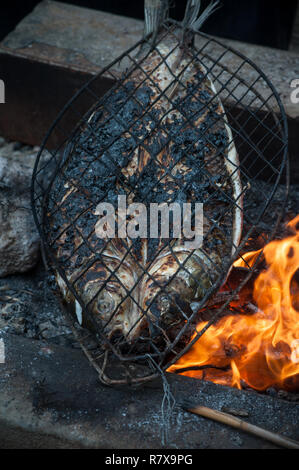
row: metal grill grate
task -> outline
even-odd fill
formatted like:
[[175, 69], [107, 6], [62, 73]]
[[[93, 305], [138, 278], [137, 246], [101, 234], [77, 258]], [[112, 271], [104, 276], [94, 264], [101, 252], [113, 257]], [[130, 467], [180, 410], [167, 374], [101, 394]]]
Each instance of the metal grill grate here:
[[[142, 40], [89, 81], [64, 108], [49, 131], [38, 155], [33, 177], [32, 194], [33, 210], [47, 260], [55, 274], [63, 302], [73, 322], [81, 345], [105, 383], [137, 383], [149, 380], [177, 361], [205, 331], [200, 332], [193, 338], [199, 312], [208, 305], [218, 305], [205, 329], [215, 322], [251, 275], [254, 269], [248, 267], [245, 278], [237, 288], [223, 296], [218, 294], [234, 262], [250, 245], [250, 240], [263, 234], [265, 243], [273, 236], [283, 209], [283, 203], [276, 204], [274, 196], [283, 183], [287, 190], [287, 130], [286, 117], [278, 95], [263, 73], [248, 59], [220, 42], [201, 33], [195, 33], [193, 46], [185, 50], [182, 42], [183, 28], [174, 21], [168, 21], [154, 46], [148, 38]], [[171, 219], [169, 237], [161, 237], [162, 224], [158, 217], [158, 235], [153, 238], [99, 238], [96, 228], [99, 220], [99, 203], [108, 202], [116, 209], [119, 195], [126, 196], [127, 203], [143, 203], [148, 210], [151, 203], [182, 204], [202, 202], [204, 207], [203, 244], [198, 250], [182, 248], [182, 241], [172, 236], [175, 232], [175, 218]], [[99, 345], [96, 351], [88, 351], [76, 322], [76, 315], [95, 336]], [[236, 226], [242, 212], [243, 228], [241, 240], [236, 233]], [[239, 163], [230, 160], [230, 152], [235, 145], [239, 156]], [[193, 203], [190, 219], [194, 226], [195, 212]], [[74, 125], [71, 133], [63, 128], [70, 123]], [[238, 194], [234, 190], [234, 181], [240, 182]], [[198, 73], [188, 75], [193, 66]], [[89, 109], [82, 114], [82, 103]], [[125, 223], [118, 216], [118, 227]], [[103, 94], [103, 82], [108, 91]], [[179, 58], [186, 54], [184, 61]]]

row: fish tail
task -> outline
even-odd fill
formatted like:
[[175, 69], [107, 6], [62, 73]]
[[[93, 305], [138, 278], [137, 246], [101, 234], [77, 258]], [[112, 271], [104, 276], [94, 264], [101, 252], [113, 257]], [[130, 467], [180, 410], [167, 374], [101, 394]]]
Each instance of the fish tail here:
[[218, 9], [219, 0], [213, 1], [209, 4], [207, 8], [199, 15], [200, 10], [201, 6], [201, 0], [188, 0], [183, 21], [183, 25], [184, 29], [190, 29], [194, 31], [199, 31], [203, 24], [209, 17], [213, 13]]
[[144, 34], [146, 36], [151, 34], [155, 37], [157, 34], [160, 27], [167, 18], [169, 13], [169, 0], [145, 0], [144, 5], [145, 27]]

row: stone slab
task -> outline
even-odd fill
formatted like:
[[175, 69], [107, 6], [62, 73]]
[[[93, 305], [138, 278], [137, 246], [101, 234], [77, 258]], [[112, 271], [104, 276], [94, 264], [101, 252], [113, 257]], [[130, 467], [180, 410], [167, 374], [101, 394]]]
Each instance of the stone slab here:
[[[97, 375], [80, 350], [48, 344], [42, 341], [32, 340], [2, 332], [1, 337], [5, 346], [5, 363], [0, 365], [0, 448], [89, 448], [112, 449], [159, 449], [163, 448], [192, 449], [265, 449], [276, 448], [271, 443], [212, 421], [186, 413], [178, 405], [174, 408], [169, 430], [169, 438], [166, 444], [162, 445], [163, 422], [161, 414], [163, 391], [161, 381], [151, 382], [144, 386], [136, 389], [128, 387], [112, 388], [104, 386], [100, 383]], [[224, 407], [246, 410], [249, 414], [248, 421], [274, 432], [278, 432], [294, 439], [299, 439], [299, 408], [297, 404], [253, 392], [237, 390], [190, 378], [168, 374], [168, 380], [177, 401], [194, 399], [194, 403], [220, 410]]]

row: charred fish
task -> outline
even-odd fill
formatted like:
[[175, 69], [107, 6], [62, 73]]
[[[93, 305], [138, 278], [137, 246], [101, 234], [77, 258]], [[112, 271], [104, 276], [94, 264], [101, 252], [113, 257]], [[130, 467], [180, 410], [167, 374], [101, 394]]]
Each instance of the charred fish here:
[[[80, 324], [93, 328], [98, 327], [110, 341], [116, 340], [131, 345], [141, 337], [172, 339], [171, 332], [175, 325], [184, 325], [192, 313], [192, 304], [203, 299], [223, 273], [223, 269], [237, 250], [242, 230], [242, 190], [237, 153], [232, 134], [221, 100], [201, 58], [194, 55], [193, 34], [214, 9], [215, 4], [210, 5], [199, 18], [200, 0], [189, 0], [182, 28], [163, 26], [166, 13], [163, 0], [145, 1], [146, 33], [149, 37], [132, 67], [118, 84], [110, 90], [90, 112], [87, 121], [81, 125], [66, 148], [61, 171], [55, 176], [49, 196], [46, 222], [57, 260], [64, 266], [65, 279], [57, 272], [57, 282], [67, 305], [72, 309]], [[128, 204], [135, 205], [137, 215], [141, 203], [148, 208], [153, 203], [170, 205], [176, 203], [182, 208], [184, 204], [198, 202], [203, 203], [203, 245], [197, 249], [188, 248], [185, 236], [164, 238], [160, 237], [99, 237], [97, 228], [99, 221], [98, 203], [105, 201], [116, 207], [120, 196], [126, 197]], [[91, 313], [92, 321], [85, 314], [86, 308]], [[127, 222], [118, 215], [118, 224]], [[70, 283], [77, 295], [69, 287]]]

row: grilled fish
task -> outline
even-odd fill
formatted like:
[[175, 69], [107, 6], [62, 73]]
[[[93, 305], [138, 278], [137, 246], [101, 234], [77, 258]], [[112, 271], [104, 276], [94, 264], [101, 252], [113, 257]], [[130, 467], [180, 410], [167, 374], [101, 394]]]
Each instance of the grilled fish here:
[[[147, 32], [155, 38], [154, 47], [142, 51], [142, 58], [136, 58], [137, 65], [115, 87], [111, 89], [89, 114], [87, 123], [81, 125], [70, 143], [66, 147], [62, 169], [55, 177], [49, 197], [46, 223], [53, 250], [58, 261], [63, 266], [65, 278], [75, 289], [76, 297], [58, 271], [57, 282], [67, 304], [75, 313], [80, 324], [99, 329], [110, 341], [117, 340], [132, 345], [140, 338], [166, 337], [166, 341], [171, 341], [171, 330], [174, 325], [184, 325], [193, 311], [194, 302], [201, 300], [218, 280], [239, 244], [242, 228], [242, 190], [237, 152], [225, 112], [214, 85], [199, 57], [195, 60], [192, 42], [192, 26], [200, 25], [213, 9], [213, 4], [197, 20], [200, 1], [192, 0], [188, 5], [183, 28], [161, 26], [162, 11], [157, 6], [159, 2], [147, 2], [145, 10]], [[167, 204], [203, 202], [203, 245], [193, 250], [186, 243], [186, 236], [164, 238], [160, 235], [154, 237], [99, 238], [97, 228], [99, 221], [98, 204], [102, 201], [110, 202], [116, 209], [120, 195], [126, 196], [127, 204], [143, 203], [148, 209], [152, 203]], [[91, 312], [92, 322], [85, 314], [85, 307]]]

